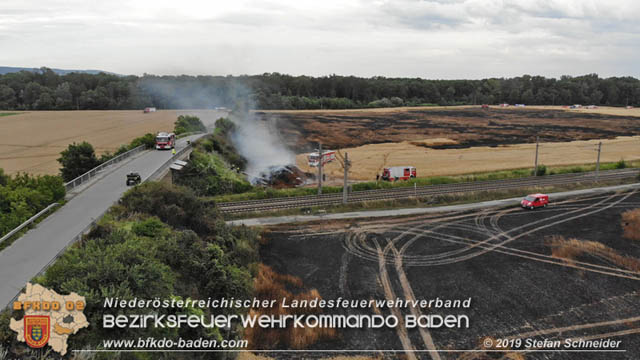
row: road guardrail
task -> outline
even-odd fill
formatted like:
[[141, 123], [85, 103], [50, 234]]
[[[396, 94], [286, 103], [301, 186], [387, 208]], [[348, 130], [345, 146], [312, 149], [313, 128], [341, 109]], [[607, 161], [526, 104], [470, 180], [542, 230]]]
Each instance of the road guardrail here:
[[104, 169], [134, 155], [145, 150], [145, 145], [141, 145], [115, 157], [92, 169], [70, 181], [64, 184], [67, 192], [78, 186], [86, 182], [95, 176]]
[[14, 229], [12, 230], [1, 238], [0, 239], [0, 243], [8, 239], [15, 234], [24, 228], [32, 223], [36, 220], [41, 216], [46, 213], [52, 208], [61, 205], [58, 203], [52, 203], [44, 209], [39, 212], [31, 217], [20, 225]]

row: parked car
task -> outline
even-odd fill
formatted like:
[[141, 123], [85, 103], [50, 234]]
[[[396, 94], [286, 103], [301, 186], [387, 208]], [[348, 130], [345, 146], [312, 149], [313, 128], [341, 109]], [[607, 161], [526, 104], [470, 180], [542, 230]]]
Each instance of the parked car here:
[[127, 173], [126, 185], [128, 186], [132, 186], [137, 185], [141, 183], [141, 176], [138, 174], [140, 173], [132, 172], [128, 174]]
[[549, 203], [549, 196], [545, 194], [532, 194], [527, 196], [521, 201], [521, 205], [523, 208], [527, 208], [532, 210], [539, 207], [546, 207]]

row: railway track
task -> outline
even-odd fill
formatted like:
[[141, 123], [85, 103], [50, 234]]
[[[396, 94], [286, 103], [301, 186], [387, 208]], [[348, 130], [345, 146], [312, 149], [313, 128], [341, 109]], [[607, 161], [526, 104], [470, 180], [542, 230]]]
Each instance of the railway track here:
[[[415, 188], [409, 187], [360, 191], [349, 193], [348, 203], [355, 203], [369, 201], [404, 199], [416, 197], [420, 198], [432, 196], [462, 193], [515, 189], [529, 187], [564, 185], [574, 183], [596, 182], [595, 172], [587, 172], [585, 173], [575, 173], [523, 178], [436, 185], [424, 186]], [[240, 213], [322, 206], [338, 205], [342, 203], [342, 193], [329, 193], [329, 194], [282, 198], [277, 198], [231, 202], [218, 203], [217, 208], [224, 213]], [[621, 169], [617, 170], [601, 171], [598, 177], [599, 181], [621, 180], [636, 177], [640, 172], [636, 169]]]

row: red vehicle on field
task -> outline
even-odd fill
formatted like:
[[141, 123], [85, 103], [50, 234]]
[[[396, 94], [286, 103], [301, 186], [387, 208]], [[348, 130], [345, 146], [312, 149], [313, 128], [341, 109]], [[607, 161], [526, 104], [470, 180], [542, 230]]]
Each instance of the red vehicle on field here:
[[404, 180], [408, 180], [416, 177], [416, 168], [411, 166], [401, 166], [399, 167], [394, 167], [384, 168], [381, 176], [382, 180], [391, 181]]
[[[334, 161], [336, 158], [336, 151], [330, 150], [325, 150], [324, 152], [323, 150], [322, 160], [322, 164], [324, 167], [324, 164]], [[308, 161], [308, 165], [311, 167], [317, 167], [319, 164], [319, 153], [317, 152], [313, 152], [315, 153], [310, 153], [307, 157]]]
[[161, 132], [157, 134], [156, 139], [156, 149], [160, 150], [163, 149], [171, 149], [175, 148], [175, 135], [176, 134], [172, 133]]
[[532, 194], [527, 196], [521, 201], [521, 205], [523, 208], [527, 208], [532, 210], [539, 207], [546, 207], [549, 203], [549, 196], [545, 194]]

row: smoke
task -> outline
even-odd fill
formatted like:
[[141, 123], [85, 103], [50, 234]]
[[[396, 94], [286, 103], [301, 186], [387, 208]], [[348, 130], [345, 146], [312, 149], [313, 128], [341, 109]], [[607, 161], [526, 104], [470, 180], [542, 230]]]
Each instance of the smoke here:
[[180, 113], [198, 116], [207, 127], [211, 127], [217, 119], [211, 119], [211, 112], [194, 110], [198, 109], [211, 109], [219, 107], [225, 107], [233, 110], [229, 117], [236, 126], [232, 139], [233, 144], [241, 155], [246, 158], [248, 162], [246, 172], [253, 183], [259, 178], [275, 169], [280, 169], [288, 165], [295, 164], [295, 154], [285, 146], [281, 139], [274, 119], [264, 120], [258, 117], [249, 110], [255, 108], [252, 91], [249, 85], [240, 79], [217, 76], [161, 76], [145, 75], [137, 84], [144, 94], [141, 100], [165, 109], [195, 109]]
[[239, 153], [248, 160], [246, 172], [253, 183], [264, 174], [270, 173], [274, 168], [279, 169], [291, 164], [295, 164], [295, 154], [285, 146], [281, 138], [273, 120], [268, 121], [259, 119], [252, 113], [247, 111], [239, 114], [235, 114], [230, 118], [236, 126], [232, 140]]

